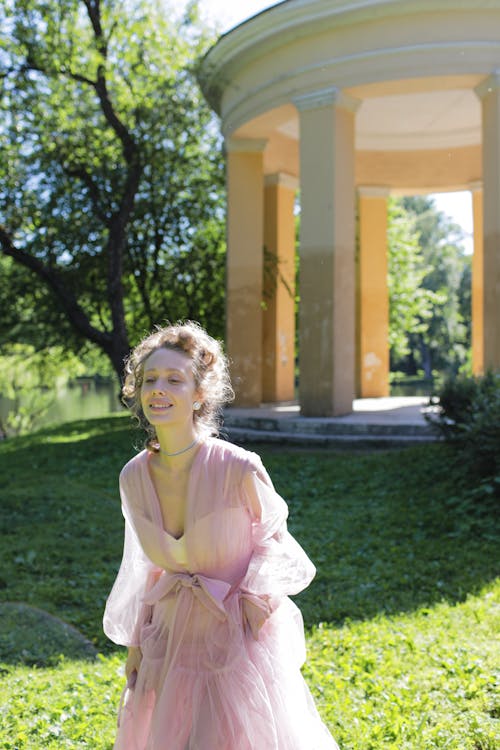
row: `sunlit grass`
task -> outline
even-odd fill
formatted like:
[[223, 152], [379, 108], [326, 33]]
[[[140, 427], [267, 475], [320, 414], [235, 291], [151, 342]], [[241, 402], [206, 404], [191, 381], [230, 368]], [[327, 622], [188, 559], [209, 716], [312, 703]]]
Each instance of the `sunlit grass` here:
[[500, 662], [500, 581], [477, 597], [469, 597], [465, 603], [453, 605], [443, 603], [398, 617], [377, 617], [370, 621], [349, 623], [338, 629], [320, 626], [309, 635], [309, 659], [304, 671], [322, 713], [344, 748], [392, 748], [399, 750], [423, 750], [427, 748], [449, 748], [464, 750], [493, 750], [499, 747], [500, 735]]
[[96, 750], [111, 749], [116, 727], [116, 712], [120, 697], [123, 667], [120, 655], [100, 657], [96, 662], [68, 662], [61, 660], [58, 666], [43, 668], [20, 666], [4, 668], [0, 685], [1, 720], [0, 725], [0, 747], [9, 750], [25, 750], [84, 748]]
[[[500, 747], [500, 708], [498, 678], [500, 583], [497, 579], [500, 533], [493, 517], [480, 511], [465, 514], [457, 501], [465, 481], [444, 444], [387, 452], [364, 454], [258, 448], [277, 488], [290, 504], [290, 528], [318, 567], [317, 577], [309, 589], [297, 598], [307, 626], [309, 658], [303, 671], [323, 716], [343, 750], [431, 750], [491, 750]], [[11, 632], [0, 629], [0, 748], [15, 750], [46, 748], [111, 750], [121, 688], [124, 651], [107, 642], [101, 630], [102, 611], [121, 556], [123, 528], [118, 495], [118, 471], [141, 441], [125, 416], [67, 424], [0, 444], [0, 522], [3, 540], [0, 551], [0, 601], [23, 601], [54, 614], [79, 629], [101, 653], [97, 661], [71, 661], [57, 652], [57, 644], [45, 648], [43, 638], [20, 650]]]

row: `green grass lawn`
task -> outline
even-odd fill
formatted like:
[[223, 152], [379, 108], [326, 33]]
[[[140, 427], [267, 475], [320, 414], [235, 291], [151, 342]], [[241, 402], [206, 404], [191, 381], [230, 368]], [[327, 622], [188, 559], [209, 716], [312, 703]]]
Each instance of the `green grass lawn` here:
[[[297, 597], [307, 628], [309, 657], [303, 671], [320, 711], [343, 750], [425, 750], [438, 747], [453, 750], [491, 750], [500, 748], [500, 699], [499, 695], [500, 635], [499, 525], [492, 512], [467, 511], [461, 501], [467, 489], [465, 477], [445, 444], [370, 453], [256, 447], [290, 509], [290, 529], [317, 565], [318, 575], [307, 591]], [[0, 525], [3, 539], [0, 550], [0, 602], [23, 602], [49, 612], [77, 628], [99, 650], [98, 658], [87, 658], [47, 636], [30, 638], [5, 615], [0, 623], [0, 749], [71, 748], [111, 749], [121, 688], [124, 651], [105, 640], [101, 625], [102, 612], [120, 560], [123, 529], [117, 487], [118, 472], [140, 440], [124, 415], [62, 425], [0, 443]]]

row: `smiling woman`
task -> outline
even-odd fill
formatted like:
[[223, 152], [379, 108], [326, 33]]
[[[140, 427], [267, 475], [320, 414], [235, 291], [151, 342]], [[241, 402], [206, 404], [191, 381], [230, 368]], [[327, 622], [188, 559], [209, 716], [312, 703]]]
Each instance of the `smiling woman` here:
[[[193, 412], [200, 409], [199, 394], [194, 379], [189, 356], [178, 351], [162, 348], [152, 353], [144, 363], [144, 376], [141, 389], [141, 405], [144, 414], [149, 423], [155, 427], [160, 445], [159, 452], [171, 456], [177, 450], [175, 445], [167, 446], [174, 440], [182, 439], [184, 432], [190, 441], [196, 441]], [[172, 423], [176, 424], [178, 429], [173, 433]]]
[[288, 505], [276, 492], [259, 456], [217, 438], [217, 411], [232, 394], [225, 358], [218, 343], [194, 322], [158, 329], [135, 348], [128, 361], [124, 395], [135, 416], [149, 429], [146, 448], [126, 464], [119, 477], [125, 528], [123, 560], [104, 612], [104, 631], [112, 641], [128, 647], [126, 677], [114, 750], [332, 750], [338, 748], [321, 720], [299, 669], [306, 658], [302, 614], [288, 597], [307, 587], [316, 572], [312, 563], [287, 530]]
[[[193, 422], [192, 429], [203, 435], [216, 434], [220, 414], [224, 404], [232, 400], [234, 394], [231, 387], [226, 360], [219, 343], [207, 334], [198, 324], [191, 322], [187, 324], [158, 328], [137, 345], [126, 362], [126, 374], [123, 392], [124, 401], [148, 435], [146, 446], [155, 453], [161, 451], [155, 423], [147, 417], [151, 412], [148, 403], [145, 410], [143, 398], [156, 397], [156, 403], [165, 406], [169, 403], [167, 398], [162, 400], [158, 391], [165, 387], [169, 387], [168, 396], [184, 391], [189, 385], [193, 386], [192, 402], [198, 405], [189, 412]], [[163, 441], [168, 439], [171, 432], [161, 431]]]

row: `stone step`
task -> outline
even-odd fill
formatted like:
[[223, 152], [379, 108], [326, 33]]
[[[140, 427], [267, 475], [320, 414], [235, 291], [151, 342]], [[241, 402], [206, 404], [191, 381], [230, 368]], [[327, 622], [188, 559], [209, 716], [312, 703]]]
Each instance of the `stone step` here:
[[435, 435], [430, 426], [425, 423], [399, 422], [389, 423], [369, 421], [342, 421], [338, 419], [320, 418], [263, 417], [226, 414], [224, 418], [224, 429], [229, 430], [242, 430], [254, 433], [285, 435], [291, 436], [296, 435], [303, 439], [307, 439], [313, 436], [324, 437], [331, 436], [349, 438], [369, 437], [388, 438], [395, 437], [402, 438], [407, 437], [429, 440], [435, 439]]
[[275, 430], [253, 429], [239, 426], [229, 425], [225, 423], [222, 432], [223, 437], [240, 444], [249, 443], [263, 443], [283, 445], [291, 445], [311, 447], [364, 448], [400, 448], [406, 446], [431, 442], [437, 439], [432, 433], [418, 434], [400, 434], [395, 430], [391, 432], [362, 432], [358, 431], [341, 433], [288, 432], [281, 430]]

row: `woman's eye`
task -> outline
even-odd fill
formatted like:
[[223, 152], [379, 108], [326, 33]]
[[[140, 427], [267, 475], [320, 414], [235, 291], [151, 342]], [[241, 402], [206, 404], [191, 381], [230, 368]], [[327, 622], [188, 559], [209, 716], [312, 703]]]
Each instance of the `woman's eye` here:
[[169, 382], [173, 384], [177, 384], [181, 383], [181, 380], [178, 378], [171, 378], [170, 377]]

